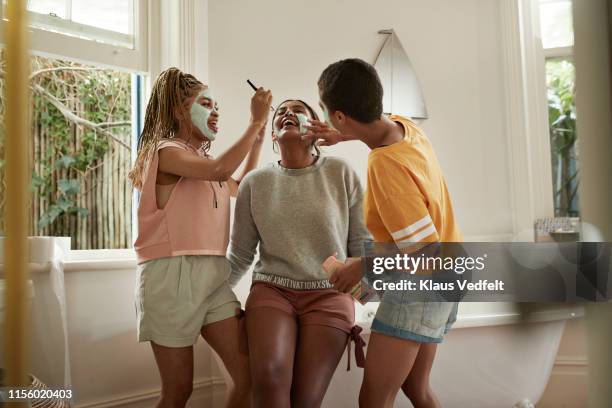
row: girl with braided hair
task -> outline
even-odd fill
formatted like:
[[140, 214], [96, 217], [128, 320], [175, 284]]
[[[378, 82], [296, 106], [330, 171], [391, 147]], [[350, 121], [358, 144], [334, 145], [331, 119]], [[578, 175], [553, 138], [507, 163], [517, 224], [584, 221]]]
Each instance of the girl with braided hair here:
[[[134, 245], [138, 261], [136, 288], [136, 306], [138, 325], [138, 341], [150, 341], [161, 378], [162, 392], [157, 407], [184, 407], [192, 391], [193, 377], [193, 346], [200, 335], [218, 353], [234, 383], [229, 389], [228, 407], [248, 407], [250, 403], [250, 381], [247, 355], [239, 352], [239, 319], [240, 305], [228, 283], [230, 268], [225, 256], [229, 238], [230, 196], [235, 196], [239, 182], [257, 164], [272, 98], [271, 92], [259, 88], [251, 100], [251, 119], [246, 131], [231, 147], [217, 158], [210, 157], [208, 151], [218, 132], [219, 109], [210, 89], [192, 75], [171, 67], [160, 74], [154, 85], [146, 111], [144, 128], [139, 141], [137, 161], [128, 177], [141, 194], [138, 209], [138, 236]], [[244, 169], [238, 178], [231, 177], [246, 157]]]

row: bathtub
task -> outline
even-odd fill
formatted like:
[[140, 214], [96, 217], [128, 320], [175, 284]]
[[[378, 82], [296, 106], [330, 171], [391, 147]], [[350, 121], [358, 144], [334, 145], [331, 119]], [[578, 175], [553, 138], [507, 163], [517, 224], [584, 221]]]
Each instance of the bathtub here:
[[[522, 320], [517, 303], [461, 303], [459, 309], [457, 321], [443, 343], [439, 346], [431, 377], [431, 384], [444, 408], [495, 408], [528, 407], [538, 402], [547, 384], [554, 363], [566, 320], [579, 317], [584, 313], [582, 307], [570, 305], [550, 305], [531, 315], [526, 323]], [[356, 407], [363, 370], [354, 366], [354, 359], [350, 373], [346, 371], [346, 352], [327, 391], [323, 406], [329, 408]], [[374, 303], [365, 306], [356, 305], [356, 319], [358, 324], [364, 328], [364, 339], [368, 343], [371, 323], [378, 305]], [[409, 407], [413, 406], [400, 391], [394, 407]]]

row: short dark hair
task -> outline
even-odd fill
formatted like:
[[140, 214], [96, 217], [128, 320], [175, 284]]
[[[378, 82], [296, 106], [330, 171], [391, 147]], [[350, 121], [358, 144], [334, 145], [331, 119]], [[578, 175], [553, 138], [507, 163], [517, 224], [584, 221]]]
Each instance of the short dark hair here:
[[370, 123], [380, 118], [383, 112], [383, 88], [375, 68], [370, 64], [360, 59], [353, 58], [342, 60], [329, 65], [322, 73], [318, 81], [321, 98], [329, 112], [340, 111], [358, 121], [364, 123]]

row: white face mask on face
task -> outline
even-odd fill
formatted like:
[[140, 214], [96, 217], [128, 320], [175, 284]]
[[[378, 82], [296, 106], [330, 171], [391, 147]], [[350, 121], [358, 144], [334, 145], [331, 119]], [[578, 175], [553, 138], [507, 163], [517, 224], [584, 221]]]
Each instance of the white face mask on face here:
[[202, 97], [210, 99], [214, 107], [214, 101], [211, 93], [208, 87], [197, 95], [195, 100], [191, 107], [190, 112], [191, 119], [194, 125], [202, 132], [205, 137], [211, 141], [215, 140], [216, 134], [213, 130], [209, 127], [208, 122], [213, 109], [208, 108], [201, 105], [198, 102]]
[[[299, 131], [300, 135], [305, 134], [307, 130], [305, 126], [309, 124], [308, 119], [308, 118], [305, 114], [301, 113], [298, 113], [295, 115], [299, 123]], [[287, 130], [283, 129], [276, 129], [276, 137], [279, 138], [279, 139], [283, 137]]]
[[330, 120], [330, 117], [327, 108], [324, 104], [322, 104], [324, 119], [327, 125], [332, 129], [337, 130]]

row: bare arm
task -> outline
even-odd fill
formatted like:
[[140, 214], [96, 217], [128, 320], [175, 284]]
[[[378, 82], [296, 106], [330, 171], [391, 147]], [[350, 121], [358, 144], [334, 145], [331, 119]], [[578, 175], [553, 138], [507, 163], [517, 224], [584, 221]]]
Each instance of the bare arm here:
[[234, 180], [238, 183], [251, 171], [258, 165], [259, 159], [263, 142], [263, 134], [265, 130], [265, 125], [260, 131], [259, 135], [257, 139], [254, 143], [246, 159], [245, 165], [239, 177]]
[[232, 197], [236, 197], [237, 193], [238, 187], [243, 178], [251, 171], [256, 168], [257, 164], [258, 164], [262, 146], [263, 144], [265, 133], [265, 124], [260, 130], [256, 139], [253, 144], [251, 149], [247, 156], [245, 165], [239, 176], [230, 178], [228, 182], [230, 188], [230, 192]]
[[265, 125], [270, 109], [272, 97], [271, 93], [260, 88], [253, 97], [251, 101], [251, 122], [239, 140], [226, 151], [217, 158], [213, 159], [198, 157], [183, 150], [174, 148], [162, 149], [159, 154], [159, 170], [166, 173], [184, 177], [195, 178], [214, 181], [227, 181], [236, 170], [252, 148], [254, 142], [261, 130]]

